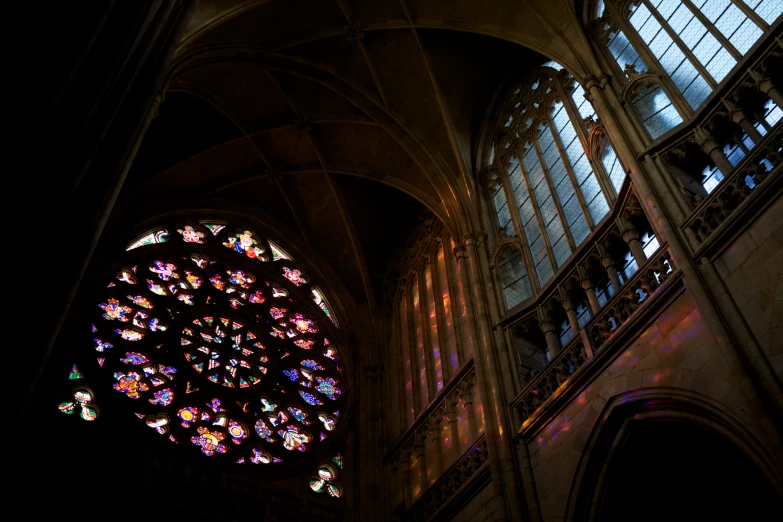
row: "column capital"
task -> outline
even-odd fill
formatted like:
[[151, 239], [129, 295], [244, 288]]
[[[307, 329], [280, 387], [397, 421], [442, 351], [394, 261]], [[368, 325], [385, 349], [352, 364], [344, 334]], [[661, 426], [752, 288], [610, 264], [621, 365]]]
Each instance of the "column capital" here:
[[456, 409], [460, 398], [458, 390], [452, 392], [444, 399], [443, 408], [443, 415], [447, 417], [449, 422], [456, 421]]
[[425, 426], [418, 430], [413, 434], [412, 440], [413, 452], [417, 458], [423, 457], [424, 453], [426, 440], [428, 436], [428, 431]]
[[462, 258], [466, 258], [467, 256], [467, 249], [465, 245], [456, 245], [453, 250], [455, 257], [459, 259]]
[[474, 383], [467, 379], [465, 379], [458, 384], [458, 392], [459, 396], [465, 404], [472, 404], [472, 394], [474, 387]]
[[698, 126], [694, 131], [694, 136], [698, 145], [702, 148], [703, 152], [709, 155], [716, 149], [721, 149], [720, 143], [712, 136], [711, 132]]
[[154, 97], [150, 108], [151, 120], [156, 119], [159, 113], [159, 108], [161, 104], [165, 101], [165, 91], [159, 91]]
[[439, 408], [428, 418], [426, 424], [426, 428], [428, 432], [431, 439], [440, 439], [440, 432], [442, 427], [443, 419], [443, 409]]
[[546, 334], [554, 332], [554, 324], [551, 320], [547, 319], [546, 320], [542, 320], [538, 323], [540, 330], [541, 328], [542, 333]]
[[410, 448], [403, 446], [400, 450], [395, 457], [392, 462], [392, 467], [393, 471], [398, 471], [398, 470], [403, 472], [410, 471], [410, 457], [411, 453]]
[[594, 87], [599, 87], [599, 81], [598, 77], [591, 75], [587, 75], [589, 76], [584, 77], [584, 86], [587, 91], [588, 91]]
[[592, 279], [589, 276], [585, 275], [584, 276], [580, 278], [580, 284], [582, 288], [583, 289], [587, 291], [591, 290], [595, 288], [595, 284]]

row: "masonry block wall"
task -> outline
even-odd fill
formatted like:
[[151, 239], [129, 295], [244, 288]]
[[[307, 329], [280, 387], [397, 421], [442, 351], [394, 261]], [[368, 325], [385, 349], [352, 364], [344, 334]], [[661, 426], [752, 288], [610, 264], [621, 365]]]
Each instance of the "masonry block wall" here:
[[783, 375], [783, 200], [779, 199], [755, 224], [729, 247], [715, 264], [718, 271], [732, 297], [764, 353], [769, 359], [777, 376]]
[[762, 425], [756, 416], [755, 391], [747, 382], [743, 370], [728, 366], [718, 348], [714, 336], [704, 323], [690, 296], [686, 292], [667, 309], [615, 360], [610, 369], [597, 378], [571, 404], [528, 443], [530, 455], [544, 521], [555, 521], [563, 519], [577, 468], [587, 441], [608, 400], [631, 390], [658, 387], [676, 388], [693, 391], [707, 396], [720, 403], [758, 438], [768, 444], [774, 444], [775, 436], [770, 427]]

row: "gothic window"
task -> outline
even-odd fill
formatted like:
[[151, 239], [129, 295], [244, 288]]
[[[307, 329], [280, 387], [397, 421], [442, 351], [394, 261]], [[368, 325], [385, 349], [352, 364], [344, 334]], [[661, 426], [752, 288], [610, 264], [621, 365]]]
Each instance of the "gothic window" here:
[[577, 320], [580, 328], [583, 328], [591, 318], [591, 314], [589, 306], [587, 301], [584, 300], [578, 304], [576, 308]]
[[[267, 466], [274, 470], [295, 464], [328, 442], [340, 425], [346, 403], [345, 377], [340, 354], [340, 336], [325, 296], [312, 282], [304, 267], [278, 246], [243, 226], [193, 222], [158, 228], [131, 244], [121, 264], [106, 279], [97, 301], [87, 343], [95, 373], [103, 373], [105, 396], [114, 394], [117, 407], [185, 450], [237, 466]], [[334, 468], [331, 475], [311, 488], [340, 496]], [[94, 393], [79, 403], [89, 405]]]
[[650, 229], [643, 234], [641, 238], [641, 242], [643, 250], [645, 254], [648, 258], [654, 254], [658, 249], [660, 245], [658, 240], [653, 231]]
[[531, 296], [534, 288], [540, 288], [546, 285], [606, 215], [625, 177], [624, 171], [605, 136], [597, 152], [588, 154], [589, 129], [595, 124], [595, 113], [582, 88], [572, 75], [555, 62], [549, 62], [532, 72], [527, 82], [514, 89], [503, 107], [490, 156], [493, 160], [490, 168], [489, 191], [499, 226], [509, 235], [515, 235], [522, 239], [524, 253], [506, 252], [498, 263], [498, 271], [507, 305], [510, 308]]
[[502, 253], [499, 260], [498, 265], [503, 291], [507, 306], [510, 309], [529, 298], [532, 293], [521, 251], [512, 247], [508, 247]]
[[595, 291], [599, 306], [603, 307], [605, 303], [609, 301], [614, 294], [615, 290], [613, 286], [609, 277], [605, 276], [600, 280], [596, 284]]
[[617, 268], [620, 278], [621, 282], [624, 283], [635, 273], [638, 268], [636, 260], [630, 251], [626, 251], [624, 255], [620, 260]]
[[645, 128], [654, 140], [683, 121], [682, 117], [677, 111], [671, 101], [657, 81], [649, 80], [647, 81], [639, 82], [632, 86], [630, 92], [630, 99], [635, 110]]
[[563, 319], [558, 326], [558, 338], [561, 349], [563, 347], [573, 338], [574, 334], [569, 322], [567, 319]]
[[[648, 72], [666, 75], [661, 85], [649, 81], [632, 93], [632, 102], [637, 113], [654, 140], [697, 109], [727, 76], [730, 71], [783, 13], [783, 2], [776, 0], [596, 0], [592, 9], [597, 38], [616, 64], [619, 72], [624, 73], [631, 81], [635, 75]], [[684, 102], [677, 110], [671, 101], [675, 97]]]

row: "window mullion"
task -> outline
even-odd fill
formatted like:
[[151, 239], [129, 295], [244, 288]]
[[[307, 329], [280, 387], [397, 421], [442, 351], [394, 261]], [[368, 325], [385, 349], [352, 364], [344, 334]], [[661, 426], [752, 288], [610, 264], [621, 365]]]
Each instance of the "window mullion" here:
[[[570, 227], [558, 194], [548, 167], [544, 160], [542, 150], [538, 149], [545, 175], [545, 180], [550, 189], [551, 197], [554, 203], [567, 239], [571, 248], [572, 254], [576, 249], [576, 245], [571, 233]], [[557, 145], [558, 141], [556, 129], [552, 123], [551, 118], [547, 118], [547, 123], [553, 135], [554, 140], [562, 161], [563, 159], [561, 148]]]
[[[555, 126], [551, 125], [553, 132], [555, 144], [561, 157], [571, 184], [574, 189], [575, 194], [577, 198], [585, 219], [591, 231], [595, 228], [595, 224], [589, 211], [589, 208], [580, 188], [577, 179], [567, 155], [559, 134], [555, 130]], [[574, 250], [577, 248], [574, 242]], [[568, 229], [570, 235], [570, 225]]]
[[[545, 225], [544, 219], [539, 206], [532, 182], [526, 167], [522, 169], [523, 178], [526, 184], [533, 209], [536, 216], [539, 227], [548, 255], [553, 274], [557, 273], [557, 268], [553, 250]], [[537, 144], [537, 140], [533, 138], [530, 142], [531, 146], [535, 147], [539, 159], [540, 155]], [[520, 167], [524, 162], [524, 155], [520, 154]]]
[[[713, 89], [719, 84], [695, 56], [692, 52], [682, 41], [677, 34], [673, 31], [668, 23], [660, 14], [655, 7], [654, 8], [648, 0], [642, 0], [652, 15], [661, 25], [664, 31], [666, 31], [675, 43], [691, 62], [691, 63], [699, 72], [705, 80]], [[664, 72], [665, 68], [660, 70]]]
[[[624, 73], [609, 49], [608, 42], [603, 42], [600, 36], [603, 31], [599, 22], [594, 24], [591, 36], [596, 48], [601, 50], [600, 54], [602, 65], [606, 66], [613, 71], [612, 76], [621, 78], [623, 82], [627, 82]], [[616, 16], [610, 11], [606, 17], [611, 21], [610, 25], [618, 28], [618, 31], [621, 27], [618, 24]], [[611, 34], [611, 28], [607, 31]]]
[[731, 0], [734, 5], [739, 9], [758, 26], [765, 32], [770, 29], [770, 25], [762, 18], [742, 0]]
[[[537, 295], [540, 289], [538, 277], [530, 277], [531, 273], [536, 274], [535, 265], [532, 254], [529, 250], [530, 244], [527, 238], [519, 211], [518, 203], [506, 168], [504, 173], [502, 169], [499, 176], [505, 192], [508, 206], [511, 213], [512, 222], [522, 245], [523, 260], [527, 269], [529, 282], [536, 281], [530, 286], [533, 291], [533, 295]], [[518, 166], [524, 180], [523, 158], [518, 157]]]
[[[693, 114], [693, 110], [682, 93], [677, 87], [655, 55], [649, 49], [646, 43], [638, 34], [635, 29], [619, 11], [611, 3], [607, 2], [606, 7], [611, 10], [613, 17], [618, 28], [623, 31], [629, 41], [649, 69], [658, 70], [661, 81], [661, 85], [664, 91], [672, 102], [674, 107], [680, 114], [683, 120], [689, 119]], [[626, 78], [626, 86], [629, 82], [631, 78]]]
[[[559, 93], [570, 118], [572, 124], [582, 145], [582, 147], [600, 186], [605, 195], [611, 204], [616, 200], [616, 195], [615, 190], [607, 174], [604, 170], [600, 160], [595, 160], [592, 156], [592, 152], [589, 148], [588, 132], [585, 127], [585, 123], [581, 118], [571, 94], [566, 93], [564, 87], [560, 82], [556, 82], [556, 86]], [[584, 214], [591, 231], [593, 230], [596, 224], [593, 222], [591, 214], [588, 212], [586, 204], [583, 204], [584, 199], [580, 189], [576, 191], [580, 199], [580, 205], [582, 205]], [[570, 163], [568, 161], [569, 173], [573, 173], [574, 186], [578, 188], [578, 184]], [[561, 148], [564, 150], [561, 143]]]
[[700, 9], [696, 8], [690, 0], [681, 0], [692, 12], [707, 29], [736, 60], [740, 61], [743, 55], [737, 50], [727, 37], [722, 34], [706, 16], [702, 13]]

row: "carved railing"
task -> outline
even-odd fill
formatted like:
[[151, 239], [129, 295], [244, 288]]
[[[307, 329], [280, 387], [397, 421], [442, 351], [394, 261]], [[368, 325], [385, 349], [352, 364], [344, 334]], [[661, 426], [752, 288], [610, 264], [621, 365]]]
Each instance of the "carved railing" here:
[[[745, 58], [739, 71], [720, 87], [689, 121], [678, 130], [652, 145], [645, 153], [655, 158], [656, 165], [668, 175], [683, 197], [684, 209], [690, 214], [682, 225], [694, 250], [698, 251], [721, 225], [726, 222], [751, 195], [770, 185], [769, 180], [780, 173], [780, 152], [783, 121], [767, 120], [764, 111], [770, 101], [783, 110], [783, 87], [780, 83], [780, 70], [783, 66], [783, 44], [778, 31], [774, 31], [767, 39]], [[729, 145], [738, 145], [740, 140], [746, 152], [745, 157], [734, 167], [723, 148]], [[708, 168], [724, 177], [708, 195], [701, 178]]]
[[671, 258], [665, 246], [661, 246], [642, 268], [636, 271], [633, 275], [613, 297], [610, 301], [606, 303], [599, 313], [587, 323], [585, 328], [588, 334], [592, 349], [597, 352], [604, 344], [656, 291], [674, 272], [675, 268]]
[[729, 218], [740, 206], [744, 202], [769, 179], [781, 175], [783, 159], [783, 125], [779, 123], [765, 138], [763, 142], [756, 146], [731, 174], [725, 178], [711, 194], [695, 209], [693, 215], [684, 223], [684, 228], [692, 230], [701, 243], [705, 242], [715, 230]]
[[[546, 283], [535, 296], [509, 310], [506, 315], [499, 320], [498, 326], [504, 327], [513, 323], [518, 323], [527, 316], [536, 314], [536, 309], [540, 308], [553, 299], [561, 297], [570, 282], [584, 279], [584, 271], [586, 263], [593, 260], [599, 260], [607, 256], [603, 246], [613, 238], [620, 238], [622, 232], [618, 226], [617, 221], [623, 218], [642, 213], [641, 207], [634, 189], [630, 184], [630, 180], [626, 180], [620, 196], [608, 215], [603, 219], [600, 227], [593, 231], [591, 238], [583, 242], [560, 269], [557, 274]], [[504, 242], [500, 242], [501, 247], [493, 254], [495, 258], [498, 250], [503, 248]]]
[[525, 388], [513, 405], [519, 408], [523, 420], [529, 417], [554, 394], [557, 389], [587, 361], [588, 357], [583, 343], [579, 337], [574, 337], [557, 355]]
[[414, 447], [417, 443], [430, 437], [429, 433], [432, 427], [437, 425], [444, 420], [448, 414], [453, 414], [457, 404], [461, 399], [471, 397], [466, 401], [472, 409], [472, 396], [476, 383], [476, 370], [473, 364], [473, 359], [469, 359], [457, 373], [438, 393], [429, 405], [423, 410], [419, 414], [386, 453], [384, 460], [387, 464], [401, 461], [401, 454], [414, 452]]
[[677, 272], [666, 245], [661, 245], [658, 249], [647, 261], [618, 291], [584, 327], [590, 347], [585, 346], [584, 337], [579, 335], [570, 340], [551, 362], [528, 383], [512, 402], [511, 406], [519, 411], [523, 429], [533, 414], [558, 394], [558, 390], [564, 387], [575, 374], [592, 360], [601, 357], [603, 353], [601, 349], [620, 328], [634, 318], [641, 307], [647, 304], [660, 294], [659, 289]]
[[426, 521], [442, 508], [460, 492], [470, 485], [471, 480], [481, 472], [483, 468], [488, 468], [489, 455], [485, 436], [482, 435], [463, 455], [460, 459], [447, 470], [411, 507], [409, 511], [409, 519], [419, 522]]

